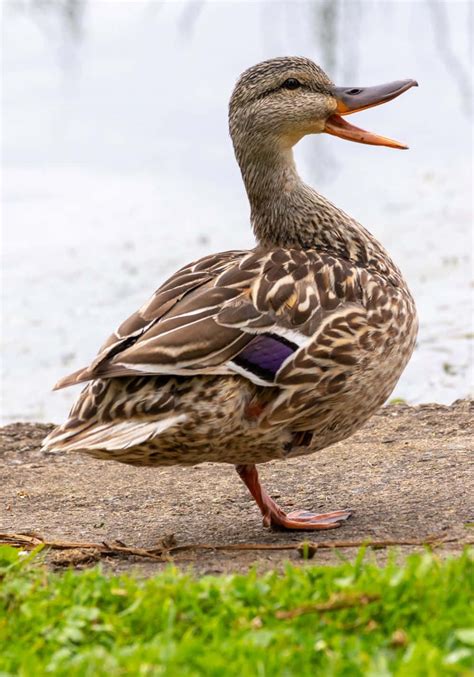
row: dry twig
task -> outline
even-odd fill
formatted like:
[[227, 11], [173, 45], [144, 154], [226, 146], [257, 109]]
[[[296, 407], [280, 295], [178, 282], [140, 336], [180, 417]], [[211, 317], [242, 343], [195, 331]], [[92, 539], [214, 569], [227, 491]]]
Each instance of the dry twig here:
[[[49, 540], [35, 533], [0, 533], [0, 543], [28, 550], [41, 546], [55, 550], [86, 550], [91, 549], [100, 556], [116, 556], [127, 557], [131, 556], [161, 561], [173, 555], [188, 551], [206, 550], [219, 551], [297, 551], [303, 558], [312, 559], [318, 550], [329, 549], [370, 547], [375, 549], [393, 546], [426, 546], [435, 547], [446, 543], [457, 542], [457, 538], [450, 538], [443, 534], [428, 536], [422, 539], [391, 539], [374, 541], [370, 539], [360, 540], [307, 542], [295, 543], [268, 544], [264, 543], [242, 543], [217, 545], [204, 543], [177, 545], [173, 534], [164, 536], [154, 548], [144, 548], [129, 546], [120, 541], [96, 543], [75, 541]], [[472, 545], [473, 541], [463, 542], [463, 545]]]
[[380, 599], [380, 595], [374, 595], [365, 594], [361, 595], [337, 595], [324, 603], [307, 605], [289, 610], [285, 610], [277, 611], [275, 615], [277, 619], [290, 619], [311, 613], [321, 613], [335, 611], [360, 606], [364, 606]]

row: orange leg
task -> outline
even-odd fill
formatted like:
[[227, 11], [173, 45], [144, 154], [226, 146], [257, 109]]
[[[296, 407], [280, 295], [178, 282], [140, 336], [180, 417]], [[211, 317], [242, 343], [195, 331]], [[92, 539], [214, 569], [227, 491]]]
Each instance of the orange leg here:
[[236, 469], [240, 477], [247, 487], [261, 510], [264, 526], [276, 526], [288, 529], [310, 530], [323, 529], [332, 529], [341, 526], [341, 522], [349, 518], [352, 513], [346, 509], [323, 514], [316, 514], [303, 510], [299, 510], [286, 514], [267, 493], [260, 484], [257, 470], [255, 465], [237, 465]]

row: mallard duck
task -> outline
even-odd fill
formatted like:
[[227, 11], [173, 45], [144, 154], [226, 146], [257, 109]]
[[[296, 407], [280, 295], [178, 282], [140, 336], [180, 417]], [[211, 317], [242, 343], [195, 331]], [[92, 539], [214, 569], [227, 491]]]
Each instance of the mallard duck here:
[[67, 420], [44, 440], [44, 449], [78, 451], [100, 458], [143, 466], [221, 462], [233, 464], [261, 510], [264, 525], [293, 529], [328, 529], [337, 527], [351, 515], [347, 509], [321, 514], [298, 510], [285, 514], [259, 483], [256, 464], [308, 455], [346, 438], [359, 428], [390, 395], [413, 351], [417, 332], [416, 306], [401, 273], [381, 244], [362, 226], [302, 181], [295, 167], [292, 148], [303, 136], [325, 132], [355, 142], [401, 149], [407, 146], [350, 125], [343, 116], [386, 102], [418, 84], [410, 79], [368, 88], [336, 87], [320, 67], [307, 58], [283, 57], [261, 62], [241, 74], [230, 99], [229, 118], [230, 133], [250, 204], [255, 249], [211, 254], [182, 268], [159, 287], [149, 300], [111, 335], [90, 365], [59, 381], [56, 388], [87, 382]]

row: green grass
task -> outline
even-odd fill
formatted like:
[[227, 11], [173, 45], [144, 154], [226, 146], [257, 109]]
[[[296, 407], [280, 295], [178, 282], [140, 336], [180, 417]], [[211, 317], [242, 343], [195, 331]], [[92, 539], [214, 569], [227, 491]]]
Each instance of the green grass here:
[[[443, 561], [428, 553], [409, 556], [400, 567], [392, 559], [382, 569], [361, 551], [355, 562], [345, 562], [333, 567], [314, 566], [301, 568], [288, 565], [284, 574], [250, 574], [225, 577], [195, 577], [172, 568], [148, 580], [131, 575], [109, 576], [97, 568], [82, 572], [52, 573], [45, 568], [38, 557], [20, 557], [15, 550], [6, 547], [0, 548], [0, 675], [80, 675], [119, 675], [220, 676], [341, 675], [366, 677], [473, 674], [474, 635], [472, 610], [474, 567], [468, 553]], [[281, 612], [312, 607], [311, 611], [288, 619]], [[315, 605], [344, 606], [340, 610], [315, 611]]]

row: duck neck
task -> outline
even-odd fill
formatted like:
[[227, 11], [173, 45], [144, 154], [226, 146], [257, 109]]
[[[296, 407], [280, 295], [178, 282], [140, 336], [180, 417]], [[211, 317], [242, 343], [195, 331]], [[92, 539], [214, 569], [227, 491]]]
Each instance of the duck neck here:
[[381, 246], [360, 224], [302, 181], [296, 168], [291, 147], [279, 148], [273, 145], [256, 153], [249, 149], [250, 144], [236, 145], [235, 152], [242, 174], [251, 208], [251, 222], [258, 244], [264, 247], [293, 247], [306, 249], [315, 248], [322, 249], [354, 261], [373, 264], [387, 255]]

